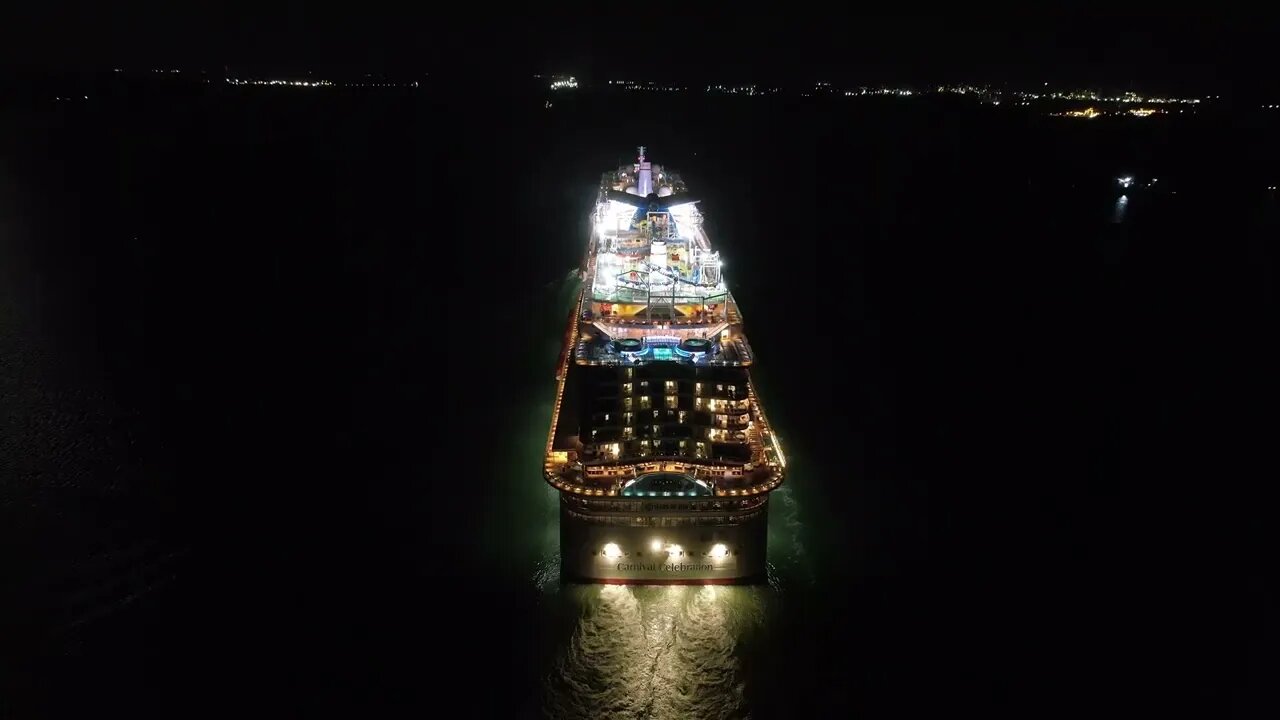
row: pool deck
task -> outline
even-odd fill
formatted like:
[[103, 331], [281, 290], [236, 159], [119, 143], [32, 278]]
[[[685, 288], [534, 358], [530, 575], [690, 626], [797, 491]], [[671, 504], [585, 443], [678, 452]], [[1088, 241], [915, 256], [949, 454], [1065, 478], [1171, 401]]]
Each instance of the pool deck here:
[[[579, 324], [579, 334], [573, 357], [578, 365], [608, 365], [631, 366], [653, 362], [675, 362], [700, 366], [750, 366], [754, 359], [748, 341], [738, 328], [722, 323], [697, 326], [672, 326], [660, 323], [644, 324], [621, 324], [585, 321]], [[689, 356], [675, 349], [679, 342], [691, 338], [707, 339], [715, 343], [715, 352]], [[644, 354], [623, 353], [613, 345], [613, 341], [624, 338], [645, 339], [648, 349]], [[727, 338], [719, 340], [727, 333]]]

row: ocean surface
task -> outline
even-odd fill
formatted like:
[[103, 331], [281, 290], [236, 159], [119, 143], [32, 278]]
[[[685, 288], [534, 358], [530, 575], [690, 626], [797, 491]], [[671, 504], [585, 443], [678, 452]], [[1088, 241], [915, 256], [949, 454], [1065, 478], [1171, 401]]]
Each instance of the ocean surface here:
[[[1275, 619], [1260, 499], [1275, 470], [1266, 459], [1275, 396], [1273, 334], [1280, 145], [1268, 117], [1238, 109], [1142, 119], [1063, 120], [1024, 111], [938, 101], [568, 96], [441, 87], [378, 90], [227, 88], [81, 80], [86, 100], [52, 101], [71, 90], [32, 83], [0, 113], [0, 555], [0, 716], [368, 714], [592, 718], [901, 717], [940, 712], [1039, 717], [1196, 710], [1214, 718], [1241, 714], [1261, 701]], [[755, 587], [603, 587], [560, 584], [556, 496], [539, 477], [557, 356], [599, 173], [630, 159], [640, 143], [696, 192], [759, 358], [752, 375], [789, 454], [788, 483], [771, 499], [768, 584]], [[1120, 197], [1114, 178], [1129, 174], [1155, 185]]]

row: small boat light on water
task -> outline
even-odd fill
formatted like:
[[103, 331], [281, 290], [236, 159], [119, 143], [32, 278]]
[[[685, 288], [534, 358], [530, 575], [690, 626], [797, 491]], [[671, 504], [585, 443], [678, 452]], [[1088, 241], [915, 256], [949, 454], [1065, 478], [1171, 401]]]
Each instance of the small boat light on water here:
[[1117, 179], [1117, 181], [1121, 187], [1126, 188], [1132, 186], [1134, 182], [1134, 178], [1131, 176], [1122, 176]]
[[710, 553], [713, 558], [725, 558], [728, 554], [728, 549], [726, 545], [722, 543], [717, 543], [711, 549]]
[[619, 546], [615, 543], [607, 543], [603, 549], [604, 556], [610, 558], [617, 558], [622, 556], [622, 552]]

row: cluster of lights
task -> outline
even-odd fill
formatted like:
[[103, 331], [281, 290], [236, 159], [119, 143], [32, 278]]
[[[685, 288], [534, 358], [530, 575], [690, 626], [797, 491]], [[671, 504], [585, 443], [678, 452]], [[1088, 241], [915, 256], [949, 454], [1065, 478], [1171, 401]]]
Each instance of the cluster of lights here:
[[844, 93], [845, 97], [862, 96], [893, 96], [908, 97], [917, 94], [915, 90], [908, 88], [873, 88], [861, 87], [854, 90], [849, 90]]
[[944, 85], [940, 85], [935, 88], [935, 92], [939, 94], [957, 94], [961, 95], [978, 94], [986, 95], [990, 93], [990, 88], [985, 86], [959, 85], [952, 86]]
[[608, 490], [607, 493], [604, 489], [596, 488], [589, 488], [567, 482], [563, 482], [557, 478], [555, 469], [548, 466], [544, 471], [544, 479], [553, 486], [559, 490], [585, 495], [604, 496], [614, 496], [617, 494], [615, 490]]
[[[622, 557], [624, 553], [617, 543], [610, 542], [605, 544], [602, 549], [602, 553], [606, 558], [615, 559]], [[729, 548], [723, 543], [715, 543], [707, 554], [716, 559], [723, 559], [729, 555]], [[684, 551], [681, 545], [674, 544], [667, 544], [664, 551], [669, 558], [683, 555]], [[664, 543], [658, 539], [654, 539], [650, 545], [651, 551], [656, 553], [664, 550]]]
[[552, 90], [575, 89], [579, 87], [575, 77], [571, 76], [568, 77], [558, 76], [550, 82], [550, 89]]
[[629, 91], [658, 92], [682, 92], [687, 91], [688, 87], [671, 85], [649, 81], [610, 80], [607, 84]]
[[[842, 90], [828, 82], [815, 82], [812, 87], [800, 89], [799, 94], [805, 97], [824, 94], [841, 95], [846, 97], [879, 96], [909, 97], [932, 93], [975, 97], [995, 105], [1000, 105], [1003, 98], [1016, 105], [1029, 105], [1033, 101], [1046, 101], [1065, 100], [1104, 103], [1153, 105], [1174, 104], [1196, 105], [1202, 102], [1201, 98], [1147, 96], [1134, 92], [1112, 95], [1080, 89], [1029, 91], [1003, 91], [984, 85], [957, 84], [953, 85], [941, 84], [925, 90], [908, 87], [856, 87]], [[739, 85], [712, 84], [705, 87], [705, 93], [753, 96], [773, 95], [784, 91], [778, 87], [764, 87], [753, 84]], [[622, 80], [609, 80], [608, 85], [632, 91], [682, 92], [690, 88], [653, 81]], [[1262, 107], [1280, 108], [1280, 104]], [[1211, 99], [1219, 96], [1209, 96], [1204, 99]]]
[[761, 88], [753, 84], [740, 86], [710, 85], [707, 86], [705, 92], [716, 94], [755, 96], [773, 94], [780, 92], [780, 88], [774, 87]]
[[1091, 119], [1098, 117], [1102, 114], [1093, 107], [1082, 109], [1064, 111], [1060, 113], [1054, 113], [1055, 116], [1072, 117]]
[[349, 82], [337, 83], [327, 80], [250, 79], [226, 78], [226, 84], [245, 86], [251, 85], [256, 86], [305, 87], [368, 87], [391, 88], [419, 88], [419, 82], [403, 83], [375, 82]]
[[252, 85], [275, 86], [310, 87], [326, 87], [333, 86], [332, 82], [325, 80], [304, 81], [296, 80], [272, 79], [267, 80], [227, 78], [226, 83], [233, 85]]
[[768, 482], [748, 488], [725, 490], [716, 490], [717, 496], [738, 496], [757, 495], [763, 492], [767, 492], [778, 486], [782, 481], [782, 475], [780, 470], [776, 470], [772, 474]]
[[1114, 96], [1106, 96], [1089, 90], [1072, 90], [1068, 91], [1027, 92], [1015, 91], [1010, 94], [1022, 100], [1082, 100], [1094, 102], [1100, 102], [1130, 104], [1199, 104], [1202, 100], [1198, 98], [1157, 97], [1143, 96], [1135, 92], [1128, 92]]
[[1146, 117], [1165, 112], [1154, 108], [1131, 108], [1109, 112], [1105, 111], [1101, 111], [1093, 107], [1071, 110], [1050, 114], [1053, 116], [1091, 119], [1105, 115], [1123, 115], [1139, 117]]
[[832, 88], [831, 84], [828, 82], [815, 82], [813, 88], [808, 92], [802, 92], [801, 95], [805, 97], [809, 97], [815, 94], [822, 95], [837, 94], [838, 91]]

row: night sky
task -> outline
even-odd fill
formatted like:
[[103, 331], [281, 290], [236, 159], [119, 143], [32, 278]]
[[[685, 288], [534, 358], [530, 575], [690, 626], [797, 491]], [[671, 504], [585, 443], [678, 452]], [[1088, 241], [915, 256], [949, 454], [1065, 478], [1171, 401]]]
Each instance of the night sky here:
[[83, 69], [106, 66], [175, 66], [217, 68], [227, 64], [281, 70], [332, 68], [455, 74], [523, 74], [529, 72], [572, 72], [580, 76], [742, 81], [931, 82], [945, 80], [1039, 84], [1044, 82], [1197, 93], [1275, 86], [1262, 72], [1275, 36], [1274, 24], [1261, 17], [1212, 18], [1200, 13], [1149, 13], [1127, 6], [1106, 13], [1025, 11], [1015, 13], [837, 14], [816, 10], [781, 17], [740, 4], [727, 13], [670, 4], [619, 6], [588, 15], [554, 10], [515, 16], [457, 4], [355, 14], [345, 3], [325, 9], [297, 4], [267, 7], [208, 4], [192, 7], [158, 3], [123, 7], [93, 3], [40, 3], [5, 9], [16, 16], [5, 23], [3, 56], [18, 67]]

